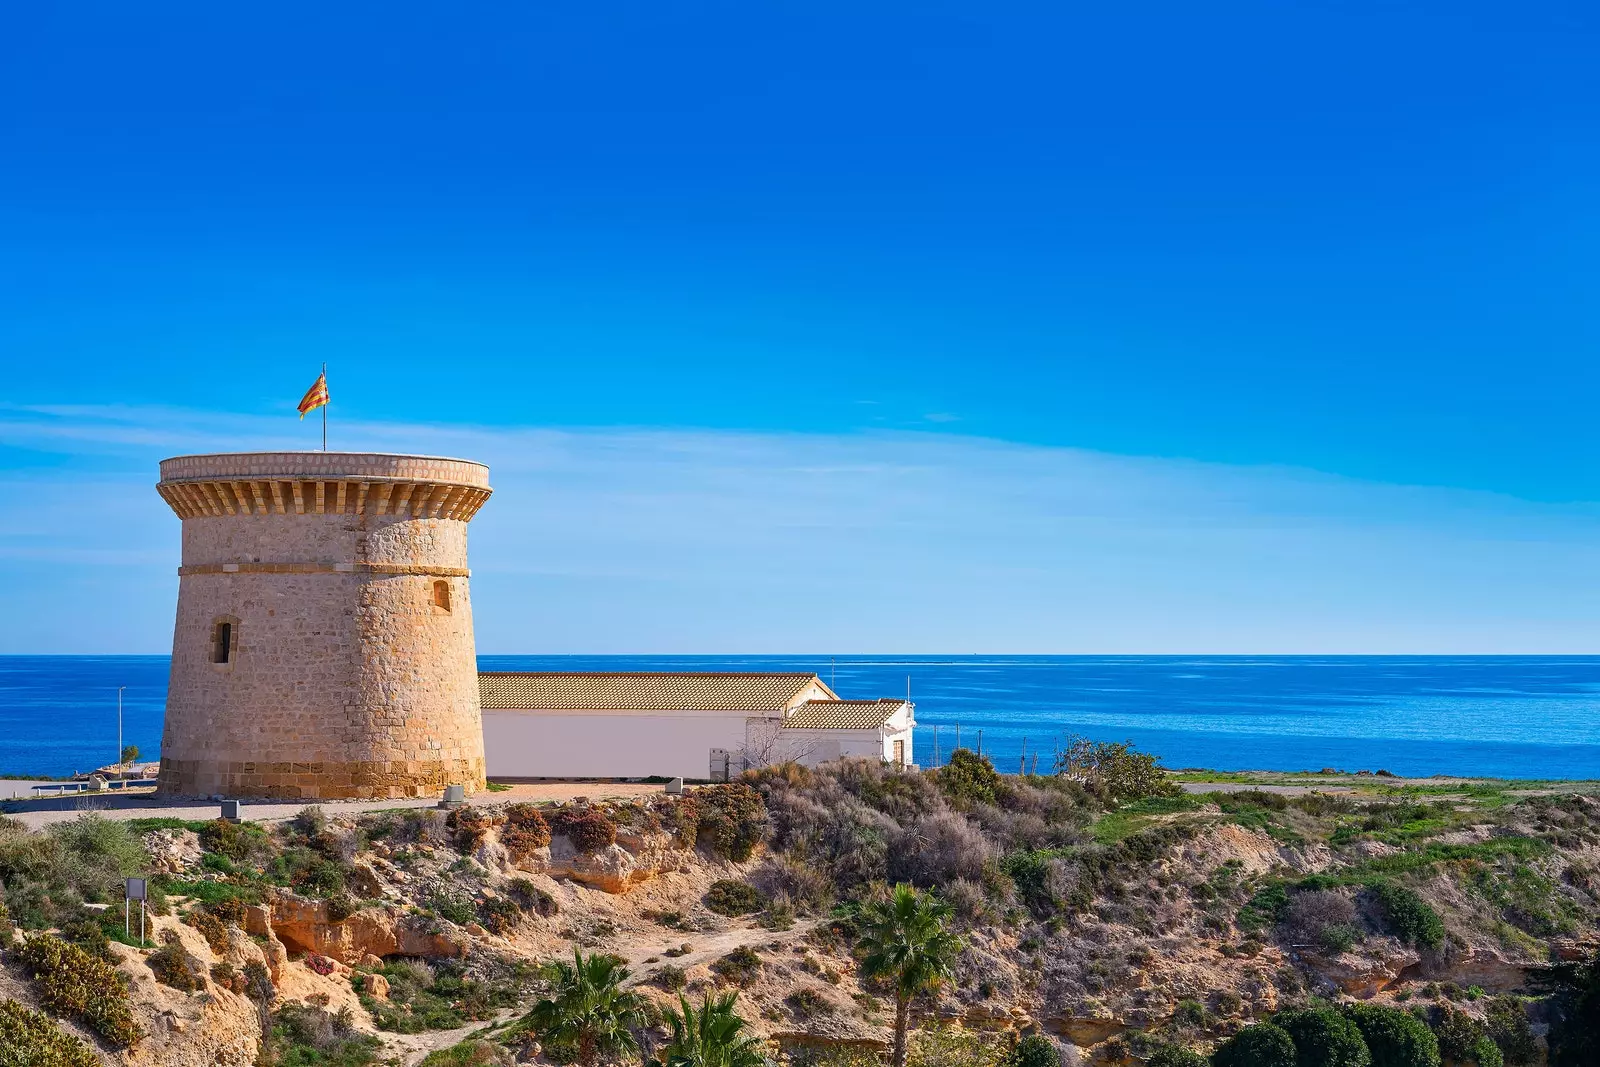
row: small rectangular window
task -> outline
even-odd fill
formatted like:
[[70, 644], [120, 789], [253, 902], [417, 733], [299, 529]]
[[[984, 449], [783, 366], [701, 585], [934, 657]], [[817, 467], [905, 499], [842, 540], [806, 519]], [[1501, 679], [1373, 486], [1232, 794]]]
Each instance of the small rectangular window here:
[[232, 624], [228, 622], [220, 622], [215, 625], [213, 655], [213, 662], [219, 664], [225, 664], [230, 663], [232, 634]]

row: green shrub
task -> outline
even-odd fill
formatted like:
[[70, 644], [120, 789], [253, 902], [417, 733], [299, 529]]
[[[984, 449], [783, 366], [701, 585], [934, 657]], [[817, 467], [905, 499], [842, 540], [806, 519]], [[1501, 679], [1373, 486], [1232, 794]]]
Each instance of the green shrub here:
[[603, 811], [597, 808], [575, 805], [568, 805], [552, 809], [548, 824], [551, 832], [567, 837], [576, 851], [582, 854], [591, 854], [615, 844], [616, 825]]
[[[1029, 1034], [1020, 1039], [1012, 1048], [1004, 1061], [1003, 1067], [1060, 1067], [1062, 1060], [1059, 1052], [1052, 1041], [1040, 1034]], [[1158, 1067], [1192, 1067], [1185, 1064], [1169, 1064]]]
[[503, 935], [513, 931], [522, 918], [523, 910], [515, 900], [504, 896], [486, 899], [483, 903], [481, 909], [484, 926], [495, 934]]
[[250, 843], [242, 824], [219, 818], [205, 824], [198, 834], [201, 847], [207, 852], [219, 854], [231, 860], [242, 861], [249, 857]]
[[551, 895], [526, 878], [515, 878], [506, 883], [506, 892], [525, 909], [546, 917], [559, 913], [559, 905]]
[[1207, 1067], [1208, 1060], [1202, 1055], [1179, 1045], [1168, 1043], [1161, 1043], [1149, 1052], [1145, 1059], [1146, 1067]]
[[655, 984], [670, 992], [679, 992], [687, 986], [687, 977], [684, 969], [671, 965], [664, 964], [655, 971], [652, 979]]
[[1288, 1032], [1270, 1023], [1262, 1023], [1246, 1027], [1222, 1043], [1212, 1054], [1211, 1063], [1216, 1067], [1296, 1067], [1297, 1061], [1296, 1045]]
[[63, 1031], [46, 1015], [31, 1010], [12, 1000], [2, 1000], [0, 1004], [0, 1064], [17, 1067], [100, 1067], [101, 1061], [91, 1048], [76, 1037]]
[[747, 986], [753, 982], [761, 970], [762, 962], [759, 956], [748, 947], [740, 947], [713, 962], [709, 969], [720, 979], [728, 983], [742, 987]]
[[199, 959], [187, 951], [176, 933], [169, 929], [161, 934], [162, 946], [148, 956], [145, 961], [159, 982], [188, 993], [205, 988], [205, 968]]
[[1503, 1056], [1488, 1035], [1486, 1028], [1475, 1018], [1448, 1005], [1440, 1005], [1432, 1021], [1432, 1026], [1443, 1061], [1454, 1064], [1475, 1064], [1479, 1067], [1503, 1067]]
[[714, 855], [737, 862], [746, 861], [765, 836], [768, 825], [768, 815], [765, 803], [759, 791], [741, 782], [714, 785], [696, 789], [691, 796], [696, 818], [696, 840], [698, 845]]
[[762, 910], [766, 902], [758, 890], [746, 882], [724, 879], [713, 882], [704, 898], [705, 906], [713, 912], [726, 916], [734, 917]]
[[356, 1031], [348, 1012], [331, 1013], [315, 1005], [290, 1002], [273, 1012], [270, 1038], [264, 1044], [259, 1062], [292, 1067], [368, 1067], [382, 1062], [377, 1056], [380, 1046], [379, 1039]]
[[1109, 807], [1149, 797], [1170, 796], [1181, 791], [1159, 765], [1154, 755], [1137, 752], [1131, 742], [1114, 743], [1093, 741], [1073, 736], [1057, 754], [1055, 772], [1058, 776], [1080, 783], [1086, 791], [1099, 798]]
[[333, 898], [345, 892], [346, 885], [344, 871], [337, 862], [319, 857], [311, 862], [294, 881], [295, 887], [300, 893], [317, 898]]
[[1360, 1031], [1354, 1023], [1333, 1007], [1317, 1006], [1280, 1013], [1272, 1022], [1290, 1036], [1295, 1046], [1297, 1067], [1369, 1067], [1371, 1057]]
[[957, 748], [951, 754], [948, 763], [936, 771], [936, 781], [942, 792], [960, 807], [979, 803], [993, 805], [996, 800], [996, 791], [1000, 784], [1000, 777], [988, 759], [966, 748]]
[[450, 1047], [431, 1052], [421, 1061], [419, 1067], [489, 1067], [511, 1063], [510, 1057], [503, 1048], [489, 1041], [477, 1039], [469, 1039]]
[[1380, 913], [1389, 932], [1406, 943], [1429, 948], [1438, 948], [1444, 943], [1446, 932], [1442, 921], [1436, 911], [1412, 890], [1384, 879], [1371, 881], [1367, 887], [1378, 904]]
[[133, 1017], [125, 983], [115, 967], [52, 935], [37, 935], [27, 939], [17, 951], [17, 956], [34, 980], [46, 1007], [55, 1013], [79, 1019], [115, 1047], [124, 1048], [136, 1043], [144, 1034]]
[[1373, 1067], [1440, 1067], [1440, 1053], [1437, 1038], [1419, 1018], [1402, 1009], [1374, 1004], [1356, 1004], [1345, 1008], [1346, 1015], [1355, 1024], [1367, 1046]]
[[477, 909], [471, 900], [452, 892], [442, 891], [427, 897], [427, 907], [438, 915], [459, 926], [464, 926], [477, 920]]
[[1493, 997], [1486, 1006], [1485, 1024], [1488, 1035], [1502, 1052], [1505, 1062], [1516, 1067], [1533, 1063], [1538, 1058], [1538, 1048], [1525, 1007], [1519, 998], [1509, 995]]

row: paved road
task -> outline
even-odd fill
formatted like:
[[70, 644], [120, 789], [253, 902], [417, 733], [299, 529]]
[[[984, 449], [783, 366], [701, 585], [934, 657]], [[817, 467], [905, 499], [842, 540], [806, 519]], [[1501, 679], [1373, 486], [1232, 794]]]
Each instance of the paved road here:
[[[35, 829], [75, 818], [84, 811], [92, 811], [111, 819], [173, 817], [191, 820], [213, 819], [221, 813], [218, 803], [208, 801], [176, 802], [141, 794], [100, 793], [0, 804], [1, 811]], [[480, 793], [473, 802], [496, 804], [524, 801], [567, 801], [581, 796], [596, 800], [629, 798], [660, 793], [663, 786], [638, 783], [541, 783], [516, 785], [505, 791]], [[330, 815], [392, 809], [434, 807], [439, 801], [435, 798], [368, 801], [324, 801], [318, 803]], [[246, 802], [241, 805], [241, 816], [247, 820], [266, 821], [291, 818], [308, 802], [256, 803]]]

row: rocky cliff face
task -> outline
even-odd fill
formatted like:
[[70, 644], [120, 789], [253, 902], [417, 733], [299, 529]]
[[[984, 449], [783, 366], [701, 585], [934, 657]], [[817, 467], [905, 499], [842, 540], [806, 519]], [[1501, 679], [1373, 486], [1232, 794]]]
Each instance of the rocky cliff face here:
[[[582, 849], [560, 832], [529, 848], [491, 810], [465, 830], [422, 821], [404, 830], [378, 816], [333, 820], [312, 843], [339, 858], [343, 890], [267, 885], [221, 942], [174, 916], [157, 921], [206, 967], [265, 965], [279, 1002], [316, 1003], [370, 1031], [390, 989], [377, 967], [395, 959], [541, 961], [581, 948], [623, 956], [645, 996], [664, 1003], [679, 990], [736, 990], [755, 1031], [788, 1043], [875, 1047], [887, 1043], [891, 1019], [880, 990], [860, 979], [849, 920], [832, 916], [833, 901], [872, 895], [888, 879], [935, 883], [953, 904], [964, 947], [954, 980], [914, 1008], [919, 1026], [941, 1021], [973, 1034], [1048, 1033], [1076, 1061], [1128, 1065], [1158, 1040], [1203, 1051], [1242, 1027], [1313, 995], [1480, 1014], [1496, 994], [1526, 991], [1530, 972], [1553, 959], [1585, 959], [1595, 951], [1600, 884], [1600, 805], [1586, 798], [1502, 798], [1480, 810], [1470, 796], [1423, 803], [1357, 795], [1172, 796], [1085, 818], [1077, 807], [1049, 817], [1043, 790], [959, 807], [928, 791], [924, 779], [882, 770], [833, 797], [826, 775], [803, 780], [804, 797], [767, 790], [773, 821], [767, 843], [738, 863], [686, 845], [682, 833], [645, 825], [637, 813], [618, 813], [615, 840]], [[213, 976], [194, 994], [158, 984], [140, 950], [112, 945], [150, 1037], [122, 1058], [129, 1064], [253, 1063], [261, 1035], [258, 1005]], [[193, 833], [160, 830], [149, 836], [154, 862], [184, 883], [243, 881], [207, 866]], [[757, 886], [755, 911], [730, 917], [707, 906], [719, 881]], [[421, 1057], [430, 1038], [385, 1036], [406, 1063]], [[201, 912], [196, 900], [177, 899], [179, 911]]]

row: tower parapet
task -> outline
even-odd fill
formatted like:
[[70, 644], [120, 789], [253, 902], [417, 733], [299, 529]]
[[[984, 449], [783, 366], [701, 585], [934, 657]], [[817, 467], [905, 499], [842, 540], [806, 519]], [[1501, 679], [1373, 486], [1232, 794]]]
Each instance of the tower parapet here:
[[436, 793], [449, 783], [482, 789], [484, 762], [467, 563], [467, 524], [491, 494], [486, 466], [465, 460], [369, 453], [265, 452], [184, 456], [162, 461], [158, 491], [183, 521], [183, 553], [160, 776], [162, 793], [320, 798], [413, 796]]

